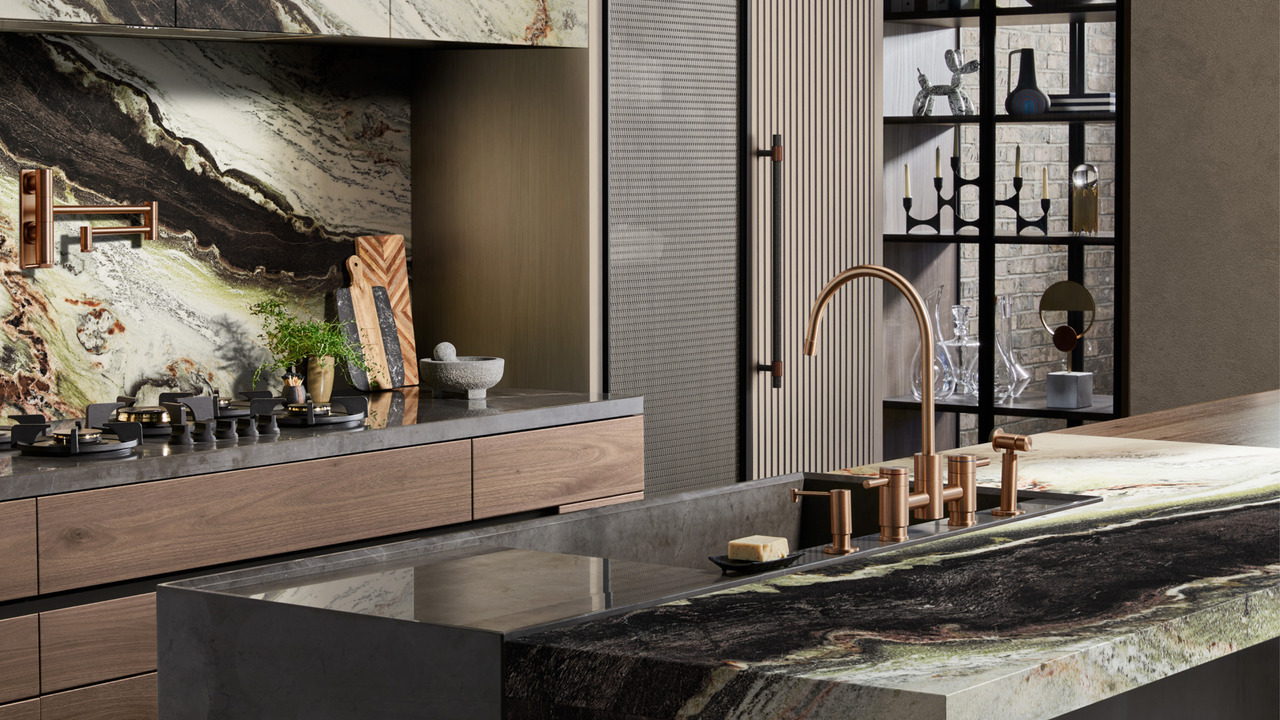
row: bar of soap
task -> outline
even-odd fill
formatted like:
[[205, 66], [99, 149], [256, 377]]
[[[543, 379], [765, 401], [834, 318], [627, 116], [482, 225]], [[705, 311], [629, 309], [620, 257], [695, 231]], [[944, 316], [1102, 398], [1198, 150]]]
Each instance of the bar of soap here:
[[786, 538], [755, 535], [734, 540], [729, 542], [728, 556], [730, 560], [755, 561], [768, 561], [780, 559], [789, 554], [789, 546]]

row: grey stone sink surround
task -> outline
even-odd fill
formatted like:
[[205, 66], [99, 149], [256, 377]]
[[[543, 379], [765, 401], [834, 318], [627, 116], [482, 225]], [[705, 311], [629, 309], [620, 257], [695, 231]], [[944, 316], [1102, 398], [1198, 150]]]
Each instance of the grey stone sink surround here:
[[[789, 502], [789, 488], [843, 486], [857, 489], [855, 517], [874, 516], [875, 491], [863, 491], [849, 475], [797, 474], [524, 521], [168, 583], [158, 589], [158, 611], [161, 718], [249, 717], [500, 718], [503, 643], [529, 634], [755, 582], [791, 572], [836, 564], [967, 530], [947, 531], [945, 521], [913, 525], [908, 543], [879, 543], [874, 536], [859, 538], [860, 554], [846, 558], [825, 556], [819, 548], [810, 549], [792, 569], [751, 576], [720, 576], [706, 557], [723, 553], [729, 539], [757, 533], [788, 537], [795, 548], [803, 542], [802, 523], [816, 523], [818, 538], [828, 532], [825, 499], [806, 497], [806, 506]], [[427, 574], [435, 601], [448, 605], [450, 594], [440, 578], [457, 577], [457, 613], [419, 607], [423, 568], [475, 555], [520, 558], [518, 551], [496, 556], [500, 547], [578, 556], [578, 562], [614, 563], [613, 581], [588, 601], [580, 592], [562, 604], [551, 603], [461, 628], [439, 618], [476, 616], [464, 586], [496, 580], [497, 587], [517, 597], [546, 593], [544, 583], [521, 590], [519, 575], [498, 561], [490, 569]], [[1062, 494], [1023, 492], [1024, 518], [1098, 500]], [[1011, 522], [982, 511], [976, 529]], [[998, 504], [998, 488], [982, 488], [984, 508]], [[476, 572], [491, 572], [496, 578], [474, 578]]]
[[503, 389], [491, 391], [484, 407], [458, 399], [431, 399], [428, 392], [419, 393], [417, 419], [405, 419], [403, 424], [376, 429], [337, 430], [282, 428], [280, 435], [196, 444], [188, 447], [168, 446], [164, 439], [146, 440], [132, 457], [116, 460], [80, 460], [21, 456], [16, 449], [0, 453], [0, 501], [10, 500], [331, 457], [643, 414], [643, 398], [552, 391]]

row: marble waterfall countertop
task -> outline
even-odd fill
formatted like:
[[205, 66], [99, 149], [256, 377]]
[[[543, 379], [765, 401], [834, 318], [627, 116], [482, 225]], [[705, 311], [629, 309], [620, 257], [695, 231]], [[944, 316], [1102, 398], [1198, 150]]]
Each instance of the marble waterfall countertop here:
[[0, 451], [0, 501], [9, 500], [346, 455], [643, 414], [643, 398], [540, 390], [493, 389], [486, 400], [432, 399], [429, 391], [408, 388], [369, 395], [374, 411], [367, 426], [349, 430], [281, 427], [280, 435], [226, 440], [183, 447], [167, 445], [167, 438], [146, 439], [131, 457], [116, 459], [89, 460], [23, 456], [16, 450]]
[[[1021, 488], [1104, 495], [1098, 504], [811, 571], [807, 571], [507, 642], [506, 653], [507, 718], [577, 716], [578, 708], [608, 718], [870, 718], [891, 717], [966, 719], [1054, 717], [1280, 635], [1280, 450], [1145, 440], [1046, 434], [1035, 436], [1034, 451], [1021, 454]], [[994, 464], [979, 471], [979, 483], [999, 484], [999, 460], [988, 445], [966, 450], [992, 458]], [[847, 470], [852, 474], [874, 472], [874, 466]]]

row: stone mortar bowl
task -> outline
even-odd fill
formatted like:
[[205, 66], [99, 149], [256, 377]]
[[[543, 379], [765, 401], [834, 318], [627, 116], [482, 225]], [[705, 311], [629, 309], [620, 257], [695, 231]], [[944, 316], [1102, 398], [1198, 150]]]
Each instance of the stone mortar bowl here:
[[447, 351], [441, 354], [439, 346], [435, 356], [453, 359], [420, 359], [420, 383], [432, 389], [434, 398], [442, 398], [444, 392], [465, 392], [468, 399], [473, 400], [486, 398], [487, 390], [497, 384], [503, 376], [504, 366], [504, 358], [477, 356], [453, 356], [451, 345]]

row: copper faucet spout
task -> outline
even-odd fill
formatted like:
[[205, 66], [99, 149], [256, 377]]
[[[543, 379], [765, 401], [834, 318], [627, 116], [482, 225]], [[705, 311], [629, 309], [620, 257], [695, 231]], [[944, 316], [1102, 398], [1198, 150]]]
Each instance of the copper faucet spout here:
[[906, 298], [915, 314], [921, 338], [922, 402], [922, 445], [921, 454], [927, 457], [934, 455], [934, 399], [933, 394], [935, 350], [933, 340], [933, 330], [921, 296], [903, 276], [889, 269], [874, 265], [860, 265], [848, 269], [833, 277], [822, 290], [813, 304], [809, 317], [804, 340], [804, 354], [810, 356], [815, 355], [819, 328], [827, 305], [838, 290], [847, 283], [855, 279], [865, 277], [880, 278], [900, 291]]

